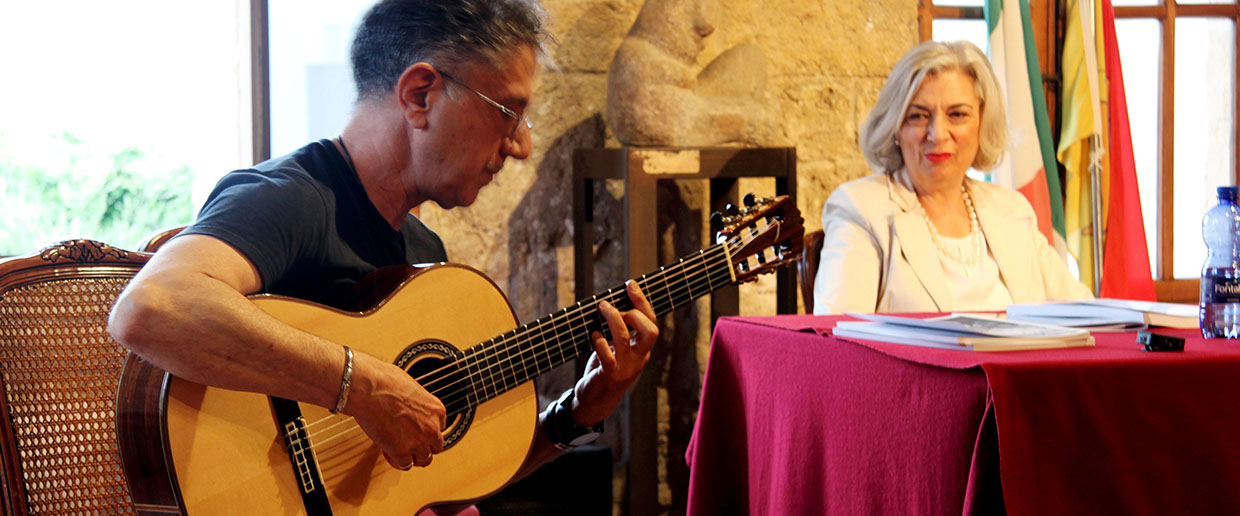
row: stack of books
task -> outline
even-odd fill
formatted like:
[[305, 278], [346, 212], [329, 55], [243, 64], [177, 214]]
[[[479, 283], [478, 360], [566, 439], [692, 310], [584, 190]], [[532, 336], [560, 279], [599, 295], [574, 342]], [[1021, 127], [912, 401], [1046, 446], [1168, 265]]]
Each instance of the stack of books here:
[[968, 314], [956, 314], [926, 319], [890, 315], [849, 313], [849, 315], [866, 321], [838, 321], [832, 333], [837, 336], [884, 342], [949, 349], [973, 351], [1007, 351], [1094, 346], [1094, 341], [1087, 330], [1083, 329], [1007, 320], [996, 317]]
[[1143, 329], [1150, 326], [1183, 329], [1194, 329], [1199, 327], [1199, 308], [1195, 305], [1114, 299], [1097, 299], [1033, 304], [1020, 304], [1007, 306], [1007, 319], [1013, 320], [1090, 329], [1094, 331], [1122, 331]]

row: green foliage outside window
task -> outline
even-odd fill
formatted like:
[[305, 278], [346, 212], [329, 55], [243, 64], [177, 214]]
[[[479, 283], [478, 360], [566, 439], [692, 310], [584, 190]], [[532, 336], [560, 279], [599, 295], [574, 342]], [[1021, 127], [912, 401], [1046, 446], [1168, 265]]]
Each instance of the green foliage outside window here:
[[135, 249], [144, 237], [158, 230], [189, 223], [193, 218], [191, 195], [192, 172], [186, 165], [167, 163], [133, 147], [119, 149], [100, 149], [66, 134], [41, 149], [19, 149], [5, 146], [5, 139], [0, 134], [0, 256], [25, 254], [66, 239], [89, 238], [127, 249]]

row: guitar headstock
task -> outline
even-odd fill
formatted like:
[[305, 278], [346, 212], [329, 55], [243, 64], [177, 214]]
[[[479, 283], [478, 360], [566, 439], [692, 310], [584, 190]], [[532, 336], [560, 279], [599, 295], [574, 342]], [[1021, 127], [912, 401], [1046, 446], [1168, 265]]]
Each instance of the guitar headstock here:
[[713, 213], [711, 220], [717, 230], [715, 243], [727, 245], [737, 283], [756, 280], [758, 275], [773, 271], [798, 259], [802, 249], [802, 238], [804, 234], [803, 220], [799, 211], [791, 199], [786, 196], [779, 196], [772, 198], [755, 198], [752, 193], [745, 196], [745, 207], [739, 208], [729, 204], [725, 214]]

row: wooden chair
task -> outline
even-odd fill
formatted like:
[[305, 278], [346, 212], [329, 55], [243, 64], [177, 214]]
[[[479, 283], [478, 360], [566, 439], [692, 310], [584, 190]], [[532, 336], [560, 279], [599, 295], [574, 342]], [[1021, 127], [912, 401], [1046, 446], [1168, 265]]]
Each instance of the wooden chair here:
[[144, 238], [142, 243], [137, 248], [140, 252], [153, 253], [165, 244], [188, 226], [177, 226], [175, 227], [163, 229], [150, 234]]
[[818, 268], [821, 252], [823, 245], [824, 234], [822, 230], [816, 230], [806, 233], [803, 239], [802, 255], [797, 265], [797, 271], [805, 313], [813, 313], [814, 297], [813, 293], [814, 281]]
[[4, 382], [0, 404], [0, 490], [0, 506], [7, 515], [80, 515], [103, 516], [137, 514], [122, 469], [115, 422], [116, 391], [127, 353], [106, 331], [107, 318], [115, 299], [148, 258], [147, 254], [122, 250], [97, 241], [75, 240], [52, 245], [36, 253], [0, 260], [0, 381]]

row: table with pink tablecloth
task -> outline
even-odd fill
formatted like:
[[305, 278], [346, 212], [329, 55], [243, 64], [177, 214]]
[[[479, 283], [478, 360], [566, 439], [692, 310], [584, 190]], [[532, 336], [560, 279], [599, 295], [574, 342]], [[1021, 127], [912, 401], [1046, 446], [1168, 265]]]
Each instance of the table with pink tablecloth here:
[[695, 431], [686, 457], [691, 467], [688, 508], [691, 515], [724, 514], [812, 515], [901, 514], [1240, 514], [1240, 342], [1201, 338], [1195, 330], [1157, 330], [1188, 339], [1183, 352], [1145, 352], [1135, 340], [1135, 333], [1095, 333], [1095, 347], [1009, 352], [969, 352], [838, 338], [829, 334], [839, 316], [722, 317], [715, 327]]

